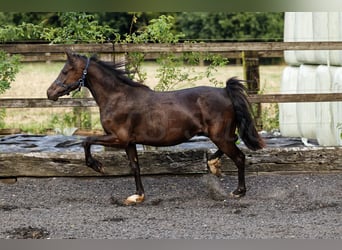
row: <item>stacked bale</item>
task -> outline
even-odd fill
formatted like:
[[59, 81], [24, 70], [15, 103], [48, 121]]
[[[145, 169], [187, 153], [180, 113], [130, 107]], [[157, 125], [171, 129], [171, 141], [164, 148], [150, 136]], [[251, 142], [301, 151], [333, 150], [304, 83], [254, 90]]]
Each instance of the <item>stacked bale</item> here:
[[[304, 50], [302, 51], [284, 51], [284, 57], [286, 62], [289, 66], [285, 68], [282, 75], [281, 88], [281, 93], [335, 93], [342, 92], [342, 51], [330, 50]], [[311, 139], [317, 139], [319, 144], [323, 146], [337, 146], [342, 145], [342, 141], [340, 135], [342, 130], [340, 126], [342, 122], [342, 102], [320, 102], [318, 103], [285, 103], [279, 105], [280, 117], [280, 129], [283, 136], [300, 137]], [[300, 41], [342, 41], [342, 12], [286, 12], [285, 17], [284, 42]]]

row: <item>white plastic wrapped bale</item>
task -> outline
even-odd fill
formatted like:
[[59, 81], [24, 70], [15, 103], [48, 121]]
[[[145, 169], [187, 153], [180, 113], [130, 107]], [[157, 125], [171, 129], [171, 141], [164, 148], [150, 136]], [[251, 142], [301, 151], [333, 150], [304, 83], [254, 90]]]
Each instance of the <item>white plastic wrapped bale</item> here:
[[[314, 40], [313, 32], [313, 13], [311, 12], [297, 12], [296, 15], [296, 22], [294, 27], [295, 33], [295, 41], [300, 42], [309, 42]], [[316, 61], [315, 60], [315, 52], [310, 50], [299, 50], [295, 51], [297, 61], [301, 62], [299, 63], [304, 63], [311, 64]]]
[[[313, 37], [313, 41], [328, 41], [330, 40], [329, 29], [329, 13], [327, 12], [313, 12], [312, 15]], [[316, 50], [310, 52], [315, 54], [314, 55], [314, 60], [310, 63], [313, 64], [317, 64], [330, 65], [330, 51], [328, 50]]]
[[[283, 136], [296, 137], [301, 136], [298, 129], [297, 110], [297, 103], [279, 103], [279, 121], [280, 131]], [[281, 94], [293, 94], [297, 93], [297, 86], [299, 70], [299, 67], [291, 66], [287, 66], [284, 70], [282, 74], [281, 85]]]
[[[317, 118], [316, 136], [318, 143], [322, 146], [335, 146], [339, 144], [336, 137], [336, 130], [333, 117], [334, 117], [333, 110], [333, 102], [316, 102], [316, 120]], [[332, 89], [332, 85], [336, 72], [341, 68], [323, 65], [317, 66], [316, 75], [316, 88], [317, 92], [322, 93], [330, 93]]]
[[[333, 127], [335, 131], [336, 141], [337, 139], [337, 145], [341, 146], [342, 144], [342, 140], [341, 136], [342, 130], [342, 103], [340, 102], [332, 102], [333, 122]], [[342, 68], [340, 68], [335, 72], [334, 79], [332, 89], [333, 93], [342, 93]]]
[[[329, 23], [328, 27], [329, 37], [329, 41], [342, 41], [342, 13], [340, 12], [328, 12]], [[331, 65], [342, 66], [342, 51], [334, 50], [330, 50], [329, 53], [329, 64]]]
[[[342, 41], [342, 12], [285, 12], [284, 33], [284, 42], [296, 42], [327, 41]], [[322, 64], [327, 65], [342, 66], [342, 51], [334, 50], [300, 50], [296, 51], [285, 51], [284, 54], [285, 62], [290, 65], [310, 64], [317, 65]]]
[[[294, 29], [296, 22], [296, 12], [287, 12], [285, 13], [284, 24], [284, 42], [291, 42], [296, 41], [295, 34], [295, 29]], [[292, 51], [284, 51], [284, 58], [285, 62], [289, 65], [295, 66], [299, 66], [300, 64], [301, 63], [297, 60], [295, 51], [291, 50]]]
[[[316, 112], [315, 110], [316, 106], [314, 102], [301, 102], [297, 104], [297, 111], [298, 129], [301, 137], [311, 139], [316, 139]], [[317, 66], [307, 65], [301, 65], [299, 68], [297, 92], [298, 94], [313, 93], [317, 93], [316, 86], [316, 72]]]

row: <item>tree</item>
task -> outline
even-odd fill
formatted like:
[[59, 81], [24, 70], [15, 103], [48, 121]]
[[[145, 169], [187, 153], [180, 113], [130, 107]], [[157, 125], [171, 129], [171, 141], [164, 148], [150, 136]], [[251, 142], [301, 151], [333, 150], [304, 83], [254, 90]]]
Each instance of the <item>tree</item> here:
[[185, 34], [185, 39], [204, 40], [282, 40], [283, 34], [283, 25], [284, 13], [255, 12], [229, 13], [219, 13], [193, 12], [189, 13], [185, 12], [177, 15], [176, 20], [177, 30], [178, 30]]

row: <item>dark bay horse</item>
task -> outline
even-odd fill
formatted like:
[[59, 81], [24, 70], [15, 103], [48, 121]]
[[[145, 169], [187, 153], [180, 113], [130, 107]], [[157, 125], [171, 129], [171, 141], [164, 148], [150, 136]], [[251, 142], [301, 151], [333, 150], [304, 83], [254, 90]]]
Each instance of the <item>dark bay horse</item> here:
[[209, 137], [219, 149], [208, 159], [208, 166], [213, 173], [218, 173], [219, 160], [224, 153], [231, 158], [238, 168], [238, 188], [232, 192], [233, 196], [240, 197], [246, 194], [245, 177], [245, 155], [236, 145], [237, 138], [236, 133], [237, 128], [241, 138], [247, 147], [253, 150], [264, 148], [264, 143], [256, 130], [243, 84], [237, 78], [231, 78], [227, 80], [225, 88], [204, 87], [197, 87], [175, 91], [165, 92], [157, 92], [142, 84], [136, 82], [128, 78], [126, 71], [122, 69], [123, 64], [115, 65], [92, 58], [66, 52], [67, 60], [58, 77], [47, 90], [48, 99], [55, 101], [60, 97], [84, 86], [88, 88], [92, 94], [99, 107], [101, 123], [105, 132], [105, 135], [87, 137], [83, 143], [86, 165], [98, 172], [104, 173], [104, 169], [101, 163], [92, 157], [90, 146], [94, 144], [125, 149], [135, 178], [136, 188], [136, 193], [126, 199], [125, 204], [138, 203], [144, 201], [144, 190], [141, 180], [136, 144], [156, 146], [169, 146], [178, 144], [188, 140], [195, 135], [203, 135]]

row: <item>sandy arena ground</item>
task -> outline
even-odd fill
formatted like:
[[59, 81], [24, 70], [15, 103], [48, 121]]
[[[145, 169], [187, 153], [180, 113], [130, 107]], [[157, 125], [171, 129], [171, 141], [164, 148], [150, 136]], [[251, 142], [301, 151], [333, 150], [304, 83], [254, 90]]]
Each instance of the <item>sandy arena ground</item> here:
[[147, 196], [145, 203], [134, 206], [125, 206], [121, 203], [127, 196], [134, 193], [134, 181], [132, 177], [103, 178], [48, 178], [44, 179], [22, 178], [13, 184], [0, 183], [0, 219], [1, 223], [0, 238], [41, 238], [66, 239], [70, 238], [111, 239], [197, 239], [298, 238], [342, 239], [341, 215], [342, 211], [342, 174], [302, 174], [298, 175], [247, 175], [247, 195], [240, 199], [229, 198], [228, 193], [236, 187], [236, 176], [226, 176], [220, 180], [211, 175], [155, 176], [142, 176]]

